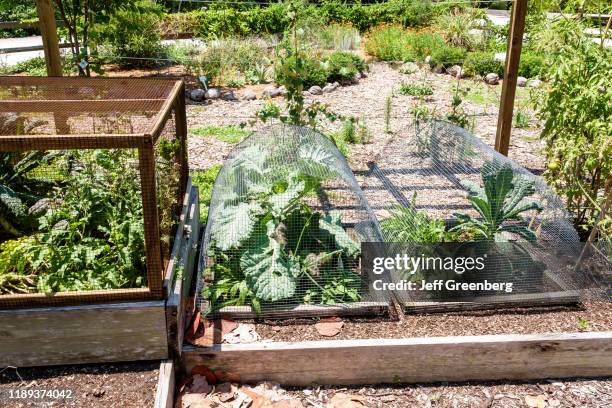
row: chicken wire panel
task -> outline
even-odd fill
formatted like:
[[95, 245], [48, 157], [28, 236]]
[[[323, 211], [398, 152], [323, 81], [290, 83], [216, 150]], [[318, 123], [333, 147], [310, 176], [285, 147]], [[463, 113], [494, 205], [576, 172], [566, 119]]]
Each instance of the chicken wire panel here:
[[[30, 134], [39, 135], [68, 134], [78, 135], [99, 134], [139, 134], [149, 132], [155, 123], [156, 115], [162, 108], [165, 100], [170, 97], [176, 81], [159, 79], [60, 78], [12, 77], [1, 77], [0, 82], [0, 112], [4, 112], [0, 120], [1, 134], [10, 135], [21, 135]], [[34, 132], [24, 133], [23, 128], [35, 128]]]
[[236, 314], [247, 309], [260, 316], [276, 316], [299, 317], [303, 312], [312, 315], [313, 308], [324, 314], [326, 308], [338, 308], [347, 313], [386, 302], [385, 295], [367, 290], [372, 277], [361, 274], [361, 241], [380, 241], [381, 237], [377, 222], [345, 159], [330, 139], [315, 131], [304, 128], [283, 125], [264, 129], [248, 137], [235, 148], [221, 170], [215, 182], [200, 256], [198, 294], [201, 308], [213, 315], [227, 313]]
[[181, 138], [177, 136], [175, 116], [173, 111], [167, 119], [161, 132], [154, 145], [156, 182], [161, 248], [162, 259], [165, 269], [173, 243], [173, 239], [176, 232], [174, 228], [178, 221], [182, 206], [184, 191], [184, 186], [181, 182], [181, 165], [182, 143]]
[[440, 290], [395, 290], [395, 295], [404, 303], [446, 301], [501, 302], [561, 298], [576, 301], [578, 290], [593, 286], [590, 274], [578, 273], [574, 266], [581, 252], [579, 237], [570, 222], [564, 203], [541, 179], [497, 152], [462, 128], [442, 121], [417, 122], [415, 135], [399, 137], [388, 144], [377, 162], [372, 164], [364, 186], [364, 192], [380, 222], [385, 242], [402, 242], [401, 248], [411, 256], [422, 257], [433, 252], [437, 255], [444, 253], [457, 257], [466, 246], [460, 243], [480, 242], [469, 250], [489, 256], [484, 270], [461, 273], [450, 272], [438, 265], [421, 268], [410, 273], [394, 271], [394, 281], [432, 282], [436, 280], [472, 283], [485, 281], [512, 282], [513, 291], [475, 289], [452, 291], [444, 287]]
[[[6, 151], [0, 152], [0, 308], [10, 308], [23, 304], [23, 300], [33, 294], [51, 294], [59, 292], [70, 292], [78, 294], [116, 289], [112, 295], [104, 292], [95, 293], [95, 301], [117, 300], [117, 292], [129, 292], [134, 288], [147, 288], [147, 274], [145, 254], [143, 212], [137, 149], [92, 149], [90, 150]], [[67, 300], [45, 295], [44, 304], [64, 304]]]

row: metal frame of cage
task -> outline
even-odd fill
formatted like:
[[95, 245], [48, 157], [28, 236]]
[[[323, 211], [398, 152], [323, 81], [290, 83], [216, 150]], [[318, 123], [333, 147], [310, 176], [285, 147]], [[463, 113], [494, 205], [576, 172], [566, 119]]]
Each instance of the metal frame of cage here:
[[[178, 205], [182, 204], [188, 177], [187, 152], [186, 144], [187, 128], [185, 108], [185, 88], [183, 80], [155, 80], [157, 84], [163, 83], [167, 87], [151, 88], [154, 84], [148, 79], [120, 78], [64, 78], [42, 77], [0, 77], [0, 90], [4, 87], [53, 86], [68, 89], [75, 86], [94, 88], [129, 88], [136, 95], [132, 98], [102, 99], [86, 99], [66, 92], [55, 99], [0, 99], [0, 113], [52, 113], [55, 120], [56, 134], [38, 135], [0, 135], [0, 151], [125, 148], [137, 149], [141, 182], [146, 260], [147, 287], [69, 292], [16, 294], [0, 295], [0, 309], [39, 306], [61, 306], [122, 301], [136, 301], [162, 299], [165, 295], [164, 278], [168, 260], [164, 260], [160, 245], [160, 231], [156, 190], [156, 173], [154, 155], [154, 147], [170, 117], [174, 113], [176, 138], [181, 141], [177, 160], [180, 167]], [[126, 134], [70, 134], [65, 122], [69, 116], [85, 113], [118, 113], [143, 111], [156, 112], [147, 132]], [[152, 91], [157, 97], [138, 97], [140, 88], [140, 96], [150, 96]]]

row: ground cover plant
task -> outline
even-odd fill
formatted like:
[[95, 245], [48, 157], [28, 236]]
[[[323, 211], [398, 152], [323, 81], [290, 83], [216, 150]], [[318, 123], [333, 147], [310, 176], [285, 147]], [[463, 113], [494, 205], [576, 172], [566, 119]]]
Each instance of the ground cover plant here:
[[190, 129], [189, 132], [191, 135], [207, 137], [211, 137], [226, 143], [235, 144], [241, 141], [248, 136], [250, 132], [237, 126], [228, 126], [224, 127], [214, 126], [207, 126], [203, 127], [199, 127]]
[[[144, 245], [144, 231], [138, 171], [130, 162], [134, 160], [134, 156], [126, 151], [95, 150], [91, 151], [71, 151], [53, 155], [45, 154], [37, 157], [38, 166], [51, 166], [56, 176], [53, 181], [41, 180], [31, 176], [37, 167], [32, 164], [24, 169], [24, 163], [31, 162], [32, 157], [20, 157], [10, 177], [11, 181], [21, 180], [24, 187], [33, 183], [47, 183], [46, 191], [38, 187], [32, 191], [39, 193], [47, 191], [44, 197], [34, 197], [31, 193], [15, 192], [16, 196], [25, 197], [30, 201], [37, 200], [27, 211], [30, 225], [15, 238], [6, 239], [0, 245], [0, 293], [48, 292], [142, 287], [146, 285]], [[5, 179], [3, 183], [3, 198], [10, 197]], [[14, 156], [7, 165], [16, 161]]]

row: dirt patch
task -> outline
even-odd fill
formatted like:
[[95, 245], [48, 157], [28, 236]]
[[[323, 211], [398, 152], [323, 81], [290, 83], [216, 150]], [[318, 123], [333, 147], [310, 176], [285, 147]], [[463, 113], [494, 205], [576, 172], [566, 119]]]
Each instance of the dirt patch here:
[[[332, 339], [402, 338], [446, 336], [461, 336], [507, 334], [557, 333], [568, 332], [576, 332], [580, 329], [591, 331], [612, 331], [612, 302], [590, 301], [584, 304], [582, 308], [574, 307], [508, 309], [510, 310], [493, 311], [412, 315], [404, 315], [400, 321], [377, 319], [343, 319], [345, 324], [340, 332]], [[315, 326], [317, 320], [293, 319], [294, 320], [271, 321], [256, 324], [255, 330], [263, 339], [277, 342], [290, 341], [328, 340], [331, 338], [320, 335]], [[579, 327], [579, 321], [584, 321], [587, 328]]]
[[[21, 407], [45, 406], [64, 407], [130, 407], [139, 408], [153, 406], [158, 378], [160, 362], [156, 361], [145, 362], [92, 365], [80, 365], [28, 368], [4, 368], [0, 374], [0, 406]], [[68, 390], [72, 398], [66, 399], [9, 399], [8, 396], [12, 389], [14, 395], [17, 390]]]

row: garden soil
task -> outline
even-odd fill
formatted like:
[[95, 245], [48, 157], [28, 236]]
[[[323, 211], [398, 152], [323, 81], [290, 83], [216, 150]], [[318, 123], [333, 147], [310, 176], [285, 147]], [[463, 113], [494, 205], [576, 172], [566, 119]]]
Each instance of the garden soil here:
[[[49, 406], [58, 407], [108, 407], [137, 408], [152, 407], [154, 404], [160, 364], [159, 360], [148, 362], [126, 363], [91, 365], [77, 365], [50, 367], [26, 368], [7, 367], [0, 370], [0, 407], [45, 407]], [[46, 390], [71, 390], [73, 398], [55, 401], [47, 399], [42, 401], [30, 400], [26, 401], [12, 400], [6, 400], [6, 391], [17, 389]]]

